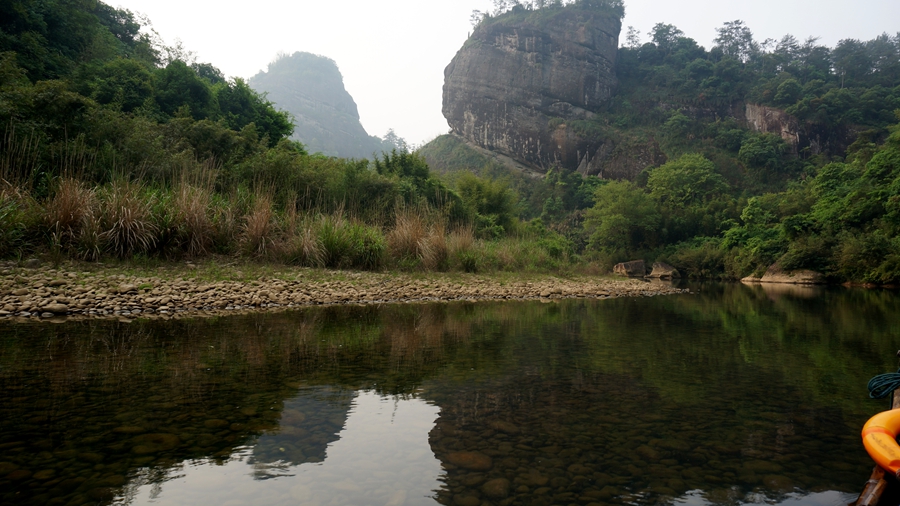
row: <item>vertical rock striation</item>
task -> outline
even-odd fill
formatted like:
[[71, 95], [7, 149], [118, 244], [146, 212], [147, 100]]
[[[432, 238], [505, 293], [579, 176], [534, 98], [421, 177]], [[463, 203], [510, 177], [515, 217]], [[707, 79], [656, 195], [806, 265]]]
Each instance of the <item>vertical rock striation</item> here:
[[587, 173], [599, 173], [598, 158], [605, 158], [602, 138], [579, 135], [570, 123], [588, 119], [608, 103], [616, 87], [615, 65], [621, 21], [616, 15], [604, 10], [570, 6], [531, 11], [517, 10], [481, 23], [446, 68], [443, 98], [443, 112], [453, 132], [472, 144], [500, 153], [542, 171], [556, 165]]

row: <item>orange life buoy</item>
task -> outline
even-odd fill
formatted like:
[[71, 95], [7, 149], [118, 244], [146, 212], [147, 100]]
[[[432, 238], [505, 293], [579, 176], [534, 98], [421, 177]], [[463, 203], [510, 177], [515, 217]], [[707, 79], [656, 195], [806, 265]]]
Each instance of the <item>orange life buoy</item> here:
[[900, 409], [895, 409], [874, 415], [864, 426], [862, 432], [863, 443], [870, 456], [878, 465], [896, 476], [900, 478], [900, 446], [896, 440], [900, 427]]

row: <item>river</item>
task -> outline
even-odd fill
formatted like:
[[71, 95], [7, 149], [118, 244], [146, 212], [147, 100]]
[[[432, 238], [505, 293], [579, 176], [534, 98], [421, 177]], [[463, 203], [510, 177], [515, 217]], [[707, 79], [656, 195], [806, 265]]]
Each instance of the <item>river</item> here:
[[858, 435], [866, 418], [886, 408], [886, 401], [869, 400], [865, 386], [871, 376], [896, 369], [900, 330], [900, 295], [887, 291], [712, 284], [691, 286], [692, 294], [617, 299], [315, 307], [291, 312], [173, 321], [0, 322], [0, 500], [3, 504], [312, 505], [604, 505], [633, 504], [714, 505], [766, 504], [835, 506], [853, 501], [873, 468]]

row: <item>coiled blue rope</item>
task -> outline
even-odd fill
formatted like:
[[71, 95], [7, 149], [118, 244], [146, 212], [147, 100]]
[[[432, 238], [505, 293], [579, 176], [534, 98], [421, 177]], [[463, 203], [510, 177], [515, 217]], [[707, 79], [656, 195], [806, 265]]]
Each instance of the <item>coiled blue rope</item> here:
[[887, 373], [876, 376], [871, 379], [868, 384], [869, 396], [873, 399], [882, 399], [891, 395], [893, 391], [900, 387], [900, 369], [895, 373]]

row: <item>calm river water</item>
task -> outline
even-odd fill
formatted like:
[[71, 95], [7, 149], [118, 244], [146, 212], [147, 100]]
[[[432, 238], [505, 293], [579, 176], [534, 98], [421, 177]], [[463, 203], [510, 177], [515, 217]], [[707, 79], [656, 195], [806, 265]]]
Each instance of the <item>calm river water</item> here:
[[867, 399], [866, 383], [872, 375], [895, 370], [900, 339], [900, 295], [881, 291], [753, 288], [739, 285], [693, 286], [694, 294], [653, 298], [315, 308], [289, 313], [163, 322], [89, 322], [17, 324], [0, 322], [0, 504], [315, 505], [612, 505], [616, 504], [735, 505], [744, 504], [843, 505], [855, 498], [873, 468], [858, 435], [863, 423], [886, 403]]

